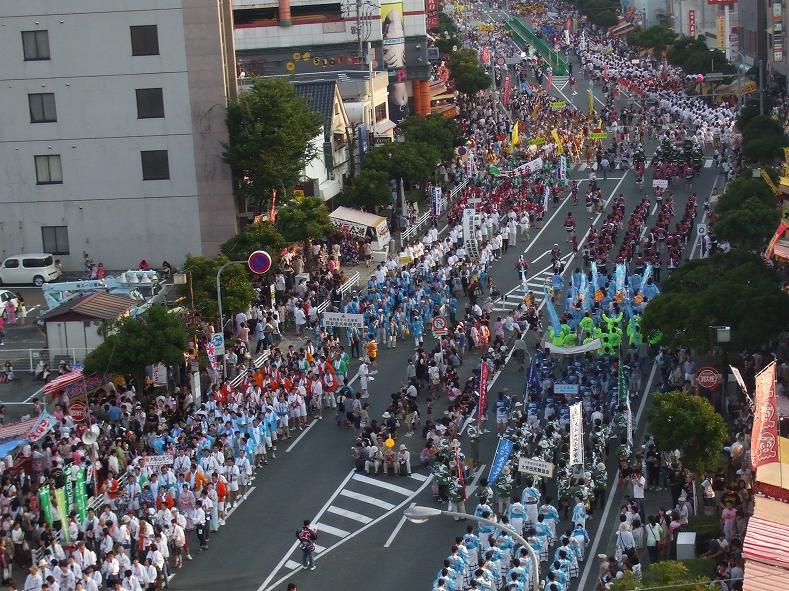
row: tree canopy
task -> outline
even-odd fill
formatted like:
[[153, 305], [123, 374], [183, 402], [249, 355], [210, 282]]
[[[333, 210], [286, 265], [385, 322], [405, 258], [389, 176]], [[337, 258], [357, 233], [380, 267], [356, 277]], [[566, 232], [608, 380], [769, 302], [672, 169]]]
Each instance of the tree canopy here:
[[323, 201], [316, 197], [306, 197], [301, 200], [292, 200], [278, 210], [277, 227], [288, 242], [305, 241], [309, 239], [323, 239], [334, 233], [335, 229], [330, 220], [328, 211]]
[[246, 260], [251, 253], [257, 250], [263, 250], [269, 253], [276, 262], [280, 250], [289, 244], [288, 240], [283, 236], [277, 228], [267, 221], [253, 224], [245, 231], [226, 241], [220, 248], [221, 253], [231, 260]]
[[390, 195], [389, 178], [387, 172], [363, 167], [360, 174], [346, 182], [343, 193], [343, 203], [353, 206], [361, 207], [368, 211], [372, 211], [379, 207], [387, 205], [391, 199]]
[[717, 254], [709, 258], [688, 262], [677, 269], [661, 285], [663, 292], [648, 305], [644, 313], [642, 329], [645, 335], [658, 328], [663, 334], [664, 342], [671, 346], [684, 345], [698, 351], [709, 350], [709, 326], [732, 326], [731, 343], [724, 345], [734, 351], [760, 346], [782, 332], [789, 323], [789, 296], [780, 289], [778, 276], [756, 255], [737, 249], [725, 254]]
[[632, 31], [627, 36], [627, 40], [629, 44], [637, 47], [653, 50], [657, 56], [669, 46], [673, 44], [679, 35], [672, 29], [661, 25], [655, 25], [645, 29], [640, 27]]
[[786, 138], [782, 125], [776, 120], [766, 115], [755, 115], [747, 120], [741, 130], [743, 138], [742, 146], [743, 154], [749, 159], [758, 163], [771, 163], [774, 159], [783, 157], [783, 147], [787, 145]]
[[441, 161], [440, 151], [434, 146], [420, 142], [389, 142], [379, 146], [366, 155], [362, 170], [372, 170], [384, 172], [389, 179], [395, 179], [402, 178], [406, 181], [422, 181], [433, 177], [437, 166]]
[[673, 43], [667, 54], [668, 61], [674, 65], [681, 66], [687, 74], [705, 74], [713, 72], [728, 74], [736, 73], [736, 67], [726, 58], [724, 53], [717, 49], [709, 49], [704, 40], [698, 37], [682, 36]]
[[669, 392], [655, 395], [651, 406], [647, 412], [648, 427], [661, 449], [668, 450], [678, 449], [681, 454], [680, 459], [683, 465], [697, 475], [702, 475], [705, 471], [714, 469], [719, 464], [723, 448], [729, 437], [726, 421], [714, 408], [710, 402], [704, 397], [682, 392]]
[[252, 88], [228, 105], [227, 120], [229, 143], [225, 145], [224, 157], [233, 170], [236, 193], [259, 211], [270, 198], [273, 189], [284, 192], [297, 182], [304, 168], [316, 155], [316, 147], [310, 142], [319, 134], [322, 124], [322, 118], [302, 97], [298, 96], [290, 83], [282, 79], [256, 79], [252, 82]]
[[773, 233], [778, 223], [778, 215], [775, 196], [763, 179], [745, 175], [741, 175], [730, 182], [714, 209], [714, 219], [713, 226], [716, 234], [720, 239], [727, 240], [735, 246], [751, 249], [759, 248]]
[[674, 591], [707, 591], [708, 587], [707, 581], [703, 579], [694, 579], [685, 564], [679, 561], [661, 561], [650, 565], [643, 570], [641, 578], [636, 577], [632, 572], [628, 572], [622, 577], [613, 582], [609, 591], [631, 591], [640, 589], [663, 588], [670, 588]]
[[600, 27], [609, 27], [617, 24], [618, 20], [617, 11], [620, 7], [618, 0], [576, 0], [579, 11], [587, 17], [591, 23]]
[[492, 84], [492, 80], [488, 73], [486, 68], [480, 63], [478, 55], [476, 51], [472, 49], [459, 49], [451, 54], [449, 59], [448, 66], [450, 70], [450, 79], [454, 82], [455, 88], [459, 91], [471, 97], [481, 90], [489, 88]]
[[442, 54], [448, 54], [454, 51], [462, 45], [457, 35], [458, 29], [453, 19], [444, 12], [439, 12], [439, 31], [436, 37], [436, 46]]
[[[218, 316], [218, 305], [216, 285], [216, 276], [221, 266], [230, 261], [227, 257], [221, 255], [214, 258], [188, 256], [184, 265], [184, 271], [191, 274], [193, 296], [195, 309], [204, 320], [215, 323]], [[254, 294], [249, 277], [249, 273], [243, 264], [235, 264], [227, 267], [222, 271], [221, 280], [223, 313], [226, 315], [248, 309], [254, 298]]]
[[446, 161], [452, 159], [454, 155], [454, 149], [463, 142], [460, 128], [455, 120], [438, 114], [432, 114], [425, 117], [411, 115], [401, 122], [400, 127], [404, 133], [407, 142], [419, 142], [430, 145], [438, 149], [441, 159]]
[[183, 319], [178, 314], [170, 313], [163, 305], [153, 304], [143, 315], [133, 318], [128, 316], [107, 326], [105, 341], [85, 357], [85, 375], [108, 372], [133, 375], [139, 392], [143, 386], [146, 366], [161, 363], [173, 365], [183, 362], [183, 354], [187, 347], [188, 335]]

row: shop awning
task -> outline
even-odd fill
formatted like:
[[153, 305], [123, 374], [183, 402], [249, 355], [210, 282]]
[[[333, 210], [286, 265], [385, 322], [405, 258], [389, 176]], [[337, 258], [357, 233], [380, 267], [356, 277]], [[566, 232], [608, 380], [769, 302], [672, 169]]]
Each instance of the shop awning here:
[[45, 394], [61, 390], [72, 384], [73, 384], [83, 379], [83, 373], [81, 369], [78, 369], [62, 375], [45, 384], [42, 391]]
[[[778, 244], [787, 244], [787, 242], [782, 239], [787, 230], [787, 225], [785, 222], [781, 222], [775, 233], [771, 239], [766, 249], [765, 249], [763, 257], [765, 261], [770, 260], [774, 256], [778, 256]], [[785, 258], [786, 252], [784, 251], [784, 260]]]
[[753, 516], [749, 521], [743, 547], [743, 557], [769, 563], [778, 566], [789, 567], [789, 549], [782, 543], [789, 539], [789, 525], [775, 522]]
[[[752, 560], [746, 560], [744, 571], [743, 591], [775, 591], [781, 587], [782, 581], [789, 575], [789, 571], [779, 567], [771, 566]], [[775, 543], [779, 543], [776, 539]]]
[[370, 213], [341, 206], [335, 209], [330, 215], [331, 219], [374, 228], [381, 224], [386, 222], [386, 218]]
[[631, 22], [626, 21], [620, 23], [608, 31], [610, 35], [619, 36], [626, 34], [637, 27]]
[[774, 250], [773, 256], [778, 259], [784, 262], [789, 262], [789, 241], [779, 240], [776, 244]]
[[374, 133], [377, 135], [385, 135], [397, 125], [394, 122], [387, 118], [388, 119], [383, 119], [377, 122], [374, 127]]

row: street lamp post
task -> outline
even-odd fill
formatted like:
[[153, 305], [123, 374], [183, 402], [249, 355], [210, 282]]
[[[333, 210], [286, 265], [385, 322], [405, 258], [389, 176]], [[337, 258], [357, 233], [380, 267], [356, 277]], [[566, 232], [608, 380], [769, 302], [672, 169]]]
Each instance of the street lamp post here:
[[[498, 529], [502, 529], [502, 524], [492, 520], [469, 514], [442, 510], [435, 508], [416, 505], [408, 508], [404, 511], [405, 518], [409, 521], [416, 524], [421, 524], [432, 518], [440, 516], [451, 518], [458, 518], [470, 520], [475, 522], [494, 526]], [[526, 548], [532, 563], [531, 574], [533, 591], [539, 591], [539, 572], [540, 562], [538, 556], [528, 542], [521, 535], [514, 531], [509, 530], [509, 534], [524, 547]]]
[[[218, 329], [224, 341], [224, 335], [223, 312], [222, 306], [221, 285], [220, 279], [222, 271], [227, 267], [234, 264], [242, 264], [246, 261], [229, 261], [221, 266], [217, 271], [216, 282], [218, 304], [219, 324]], [[226, 354], [223, 354], [223, 379], [226, 375]]]

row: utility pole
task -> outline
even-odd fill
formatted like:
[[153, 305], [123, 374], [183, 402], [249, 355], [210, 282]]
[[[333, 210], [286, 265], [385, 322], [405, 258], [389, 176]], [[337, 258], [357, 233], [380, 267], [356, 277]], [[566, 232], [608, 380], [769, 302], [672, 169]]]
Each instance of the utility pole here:
[[760, 59], [759, 62], [759, 101], [760, 115], [765, 115], [764, 98], [764, 67], [765, 61]]

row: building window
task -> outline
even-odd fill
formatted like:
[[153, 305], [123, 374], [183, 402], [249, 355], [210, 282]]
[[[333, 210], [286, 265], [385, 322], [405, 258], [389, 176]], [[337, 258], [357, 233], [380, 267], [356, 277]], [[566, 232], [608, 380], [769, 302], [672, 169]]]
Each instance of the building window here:
[[375, 121], [377, 122], [382, 120], [386, 118], [386, 102], [376, 106], [375, 109]]
[[36, 170], [37, 184], [59, 184], [63, 182], [62, 176], [61, 159], [60, 155], [35, 155], [35, 166]]
[[132, 53], [133, 56], [138, 56], [159, 55], [158, 30], [157, 25], [143, 25], [130, 27]]
[[163, 93], [162, 88], [145, 88], [143, 89], [136, 89], [136, 95], [138, 118], [164, 118]]
[[50, 60], [50, 52], [48, 34], [46, 29], [41, 31], [22, 31], [23, 52], [25, 61]]
[[169, 169], [168, 150], [153, 150], [151, 151], [142, 151], [141, 155], [143, 176], [143, 180], [166, 180], [170, 178]]
[[56, 122], [57, 120], [55, 97], [54, 93], [37, 93], [28, 95], [29, 99], [30, 119], [31, 123]]
[[68, 255], [69, 251], [68, 230], [67, 226], [41, 226], [43, 251], [44, 252], [56, 255]]

